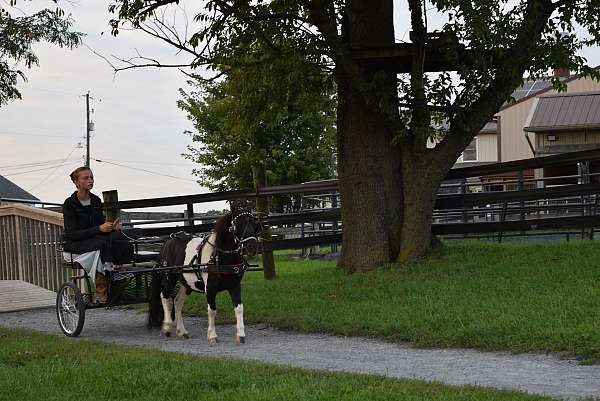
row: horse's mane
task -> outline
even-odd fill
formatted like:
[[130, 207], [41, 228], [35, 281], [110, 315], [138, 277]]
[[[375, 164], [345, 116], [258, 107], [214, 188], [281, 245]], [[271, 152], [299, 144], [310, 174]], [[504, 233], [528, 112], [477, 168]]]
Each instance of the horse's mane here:
[[232, 214], [233, 213], [229, 212], [217, 220], [212, 231], [216, 233], [216, 244], [217, 248], [221, 249], [225, 249], [225, 243], [229, 229], [232, 219]]

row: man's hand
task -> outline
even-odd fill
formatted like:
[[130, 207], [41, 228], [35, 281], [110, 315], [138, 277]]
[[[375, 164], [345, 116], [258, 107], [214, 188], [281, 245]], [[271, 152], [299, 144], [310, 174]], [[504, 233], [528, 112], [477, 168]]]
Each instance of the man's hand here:
[[113, 229], [113, 223], [111, 222], [106, 222], [99, 226], [100, 231], [104, 233], [110, 233]]

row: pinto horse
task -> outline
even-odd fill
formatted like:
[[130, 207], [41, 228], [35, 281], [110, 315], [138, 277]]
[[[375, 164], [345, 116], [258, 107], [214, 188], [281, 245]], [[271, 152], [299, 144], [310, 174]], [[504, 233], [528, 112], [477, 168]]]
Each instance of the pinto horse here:
[[189, 339], [189, 334], [183, 325], [182, 308], [186, 297], [193, 292], [205, 292], [208, 306], [208, 321], [207, 338], [211, 345], [218, 341], [215, 325], [215, 320], [217, 311], [216, 298], [217, 293], [225, 290], [229, 292], [233, 305], [236, 318], [236, 340], [238, 344], [245, 342], [245, 336], [240, 283], [247, 267], [245, 256], [254, 256], [257, 251], [257, 236], [259, 232], [259, 225], [250, 212], [229, 213], [218, 220], [209, 236], [204, 238], [186, 237], [174, 237], [166, 241], [161, 250], [161, 263], [165, 266], [190, 266], [199, 265], [207, 268], [181, 273], [157, 273], [152, 281], [152, 290], [149, 308], [149, 325], [153, 327], [162, 326], [162, 333], [166, 336], [170, 336], [173, 322], [171, 312], [174, 304], [174, 314], [176, 326], [176, 336]]

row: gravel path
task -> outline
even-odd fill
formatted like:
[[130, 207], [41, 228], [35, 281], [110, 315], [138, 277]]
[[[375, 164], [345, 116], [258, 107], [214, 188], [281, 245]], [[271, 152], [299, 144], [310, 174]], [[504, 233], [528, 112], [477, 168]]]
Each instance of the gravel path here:
[[[519, 390], [561, 399], [571, 399], [600, 397], [600, 365], [583, 366], [572, 360], [562, 360], [548, 355], [496, 353], [461, 349], [418, 349], [402, 344], [392, 344], [361, 338], [347, 338], [316, 334], [306, 334], [276, 330], [266, 326], [254, 325], [246, 327], [246, 345], [235, 345], [233, 325], [217, 326], [220, 343], [211, 347], [206, 343], [206, 319], [187, 318], [186, 327], [193, 337], [188, 340], [161, 337], [156, 331], [147, 331], [145, 327], [145, 313], [131, 310], [110, 310], [98, 309], [86, 311], [86, 324], [80, 337], [103, 341], [153, 347], [164, 351], [188, 353], [205, 356], [228, 357], [306, 368], [385, 375], [396, 378], [414, 378], [460, 385], [470, 384], [488, 387]], [[0, 314], [0, 325], [5, 327], [34, 329], [48, 334], [61, 335], [53, 309], [40, 309]]]

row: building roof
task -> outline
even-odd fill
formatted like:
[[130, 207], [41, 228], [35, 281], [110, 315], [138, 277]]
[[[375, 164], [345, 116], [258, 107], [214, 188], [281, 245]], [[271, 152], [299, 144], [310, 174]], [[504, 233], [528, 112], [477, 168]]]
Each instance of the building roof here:
[[39, 201], [39, 199], [12, 182], [6, 178], [0, 175], [0, 198], [4, 198], [26, 200], [30, 200]]
[[496, 119], [491, 121], [487, 122], [484, 126], [479, 132], [481, 134], [496, 134], [497, 132], [497, 123]]
[[[514, 101], [505, 102], [499, 110], [503, 110], [553, 89], [553, 86], [551, 81], [552, 77], [547, 78], [549, 79], [532, 81], [525, 81], [522, 86], [516, 89], [511, 95]], [[581, 74], [559, 77], [563, 84], [567, 84], [576, 79], [581, 78]], [[600, 66], [592, 68], [596, 71]]]
[[524, 131], [535, 132], [562, 131], [577, 131], [591, 129], [600, 129], [600, 92], [581, 92], [577, 93], [564, 93], [547, 95], [539, 97], [532, 116], [528, 126], [524, 127]]
[[528, 98], [552, 87], [552, 82], [549, 80], [538, 80], [534, 81], [525, 81], [522, 86], [518, 88], [512, 93], [511, 97], [515, 99], [515, 102], [518, 102], [523, 99]]

